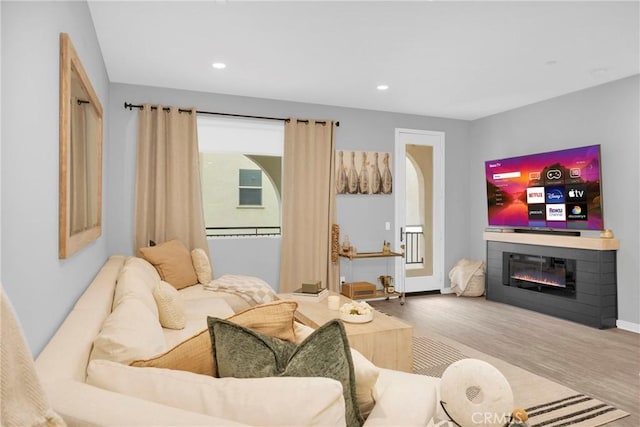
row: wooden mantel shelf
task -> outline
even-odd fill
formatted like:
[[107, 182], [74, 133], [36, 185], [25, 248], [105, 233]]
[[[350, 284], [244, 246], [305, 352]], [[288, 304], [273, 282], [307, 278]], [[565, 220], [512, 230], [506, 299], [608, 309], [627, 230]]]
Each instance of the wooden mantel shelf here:
[[484, 240], [491, 241], [536, 245], [594, 250], [606, 251], [619, 249], [619, 240], [614, 238], [581, 237], [577, 236], [568, 236], [545, 234], [526, 233], [504, 232], [489, 232], [485, 231], [483, 235]]

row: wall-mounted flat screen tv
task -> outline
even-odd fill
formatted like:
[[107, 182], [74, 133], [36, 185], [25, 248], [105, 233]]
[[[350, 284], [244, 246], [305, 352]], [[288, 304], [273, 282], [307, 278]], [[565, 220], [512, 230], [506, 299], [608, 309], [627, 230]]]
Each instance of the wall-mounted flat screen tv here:
[[485, 161], [489, 226], [509, 228], [591, 230], [604, 230], [601, 190], [600, 145], [588, 146], [489, 161]]

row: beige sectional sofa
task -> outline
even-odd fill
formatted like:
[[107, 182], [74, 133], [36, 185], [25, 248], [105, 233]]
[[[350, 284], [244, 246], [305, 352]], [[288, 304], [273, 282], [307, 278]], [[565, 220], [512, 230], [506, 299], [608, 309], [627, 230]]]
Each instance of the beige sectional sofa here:
[[[225, 318], [250, 306], [246, 301], [233, 294], [209, 291], [198, 285], [179, 290], [185, 305], [186, 326], [178, 331], [161, 328], [156, 312], [147, 293], [160, 278], [152, 265], [140, 258], [113, 255], [105, 264], [80, 298], [57, 332], [36, 360], [37, 372], [54, 409], [72, 426], [169, 426], [192, 425], [223, 426], [246, 425], [298, 426], [303, 425], [345, 425], [345, 405], [340, 381], [322, 377], [306, 378], [279, 377], [242, 379], [234, 378], [219, 378], [171, 369], [128, 366], [131, 360], [152, 357], [169, 349], [206, 328], [207, 315]], [[436, 412], [438, 379], [378, 368], [354, 355], [357, 382], [359, 371], [376, 369], [377, 380], [370, 391], [375, 404], [364, 426], [426, 426]], [[310, 332], [305, 326], [296, 325], [296, 333], [302, 337]]]

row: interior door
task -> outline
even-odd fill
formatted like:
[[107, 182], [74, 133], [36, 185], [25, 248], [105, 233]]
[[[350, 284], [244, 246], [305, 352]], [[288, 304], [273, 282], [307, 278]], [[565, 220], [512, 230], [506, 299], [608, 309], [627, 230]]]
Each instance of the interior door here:
[[405, 246], [405, 257], [396, 263], [396, 277], [404, 279], [404, 292], [420, 292], [444, 289], [444, 140], [445, 134], [441, 132], [406, 129], [396, 129], [394, 165], [395, 173], [395, 201], [396, 247]]

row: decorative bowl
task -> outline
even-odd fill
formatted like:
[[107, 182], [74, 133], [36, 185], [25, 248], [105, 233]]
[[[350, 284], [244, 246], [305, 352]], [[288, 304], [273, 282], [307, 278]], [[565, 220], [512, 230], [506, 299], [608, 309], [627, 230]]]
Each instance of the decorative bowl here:
[[370, 305], [363, 301], [361, 302], [354, 301], [344, 304], [340, 309], [340, 319], [346, 322], [353, 323], [365, 323], [369, 322], [373, 320], [373, 309]]
[[367, 323], [373, 321], [373, 311], [365, 314], [350, 314], [340, 312], [340, 319], [345, 322], [352, 323]]

